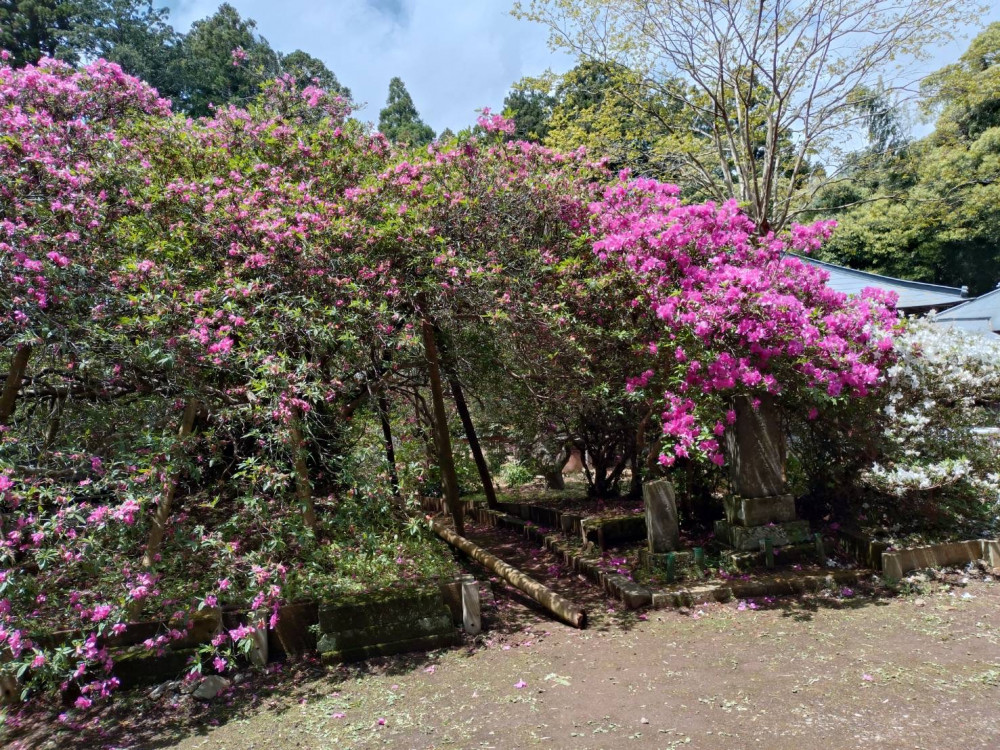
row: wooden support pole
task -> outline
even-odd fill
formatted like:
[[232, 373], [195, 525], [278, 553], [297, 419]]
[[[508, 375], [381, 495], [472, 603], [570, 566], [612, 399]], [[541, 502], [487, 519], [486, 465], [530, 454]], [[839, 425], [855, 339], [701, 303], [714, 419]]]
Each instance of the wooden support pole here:
[[455, 404], [466, 434], [472, 454], [478, 470], [487, 502], [487, 506], [491, 509], [498, 509], [499, 505], [489, 468], [481, 447], [461, 386], [457, 378], [450, 376], [448, 380]]
[[421, 322], [423, 341], [431, 388], [433, 411], [433, 429], [439, 467], [441, 472], [446, 508], [452, 517], [459, 534], [464, 533], [464, 512], [458, 496], [458, 483], [456, 474], [444, 400], [439, 358], [433, 322], [425, 318]]
[[0, 426], [6, 426], [13, 415], [18, 393], [25, 374], [32, 350], [30, 345], [21, 345], [16, 350], [12, 358], [11, 366], [0, 397]]
[[398, 475], [396, 467], [395, 454], [392, 435], [391, 425], [389, 417], [389, 402], [385, 395], [380, 393], [377, 400], [377, 406], [383, 435], [384, 447], [393, 495], [398, 501], [400, 497], [400, 488]]
[[[171, 506], [177, 491], [181, 478], [182, 472], [178, 470], [170, 477], [167, 489], [160, 499], [155, 512], [142, 562], [142, 568], [148, 568], [152, 566], [160, 550], [165, 532], [166, 523], [171, 511]], [[178, 433], [178, 439], [179, 443], [191, 434], [199, 407], [199, 401], [193, 398], [188, 400], [182, 417], [182, 421]], [[175, 448], [174, 456], [175, 460], [180, 452]]]
[[562, 621], [576, 628], [584, 628], [586, 624], [586, 612], [575, 604], [490, 553], [459, 534], [438, 520], [431, 520], [432, 528], [438, 536], [528, 596]]

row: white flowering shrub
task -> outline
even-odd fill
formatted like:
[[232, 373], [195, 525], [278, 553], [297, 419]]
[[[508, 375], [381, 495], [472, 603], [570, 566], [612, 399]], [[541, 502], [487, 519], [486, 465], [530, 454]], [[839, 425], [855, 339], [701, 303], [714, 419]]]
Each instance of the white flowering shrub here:
[[997, 531], [1000, 508], [1000, 337], [988, 337], [921, 320], [911, 320], [897, 342], [898, 362], [885, 373], [888, 379], [882, 417], [883, 436], [878, 457], [860, 476], [861, 484], [883, 499], [874, 510], [892, 522], [895, 530], [903, 531], [908, 527], [945, 525], [957, 535]]

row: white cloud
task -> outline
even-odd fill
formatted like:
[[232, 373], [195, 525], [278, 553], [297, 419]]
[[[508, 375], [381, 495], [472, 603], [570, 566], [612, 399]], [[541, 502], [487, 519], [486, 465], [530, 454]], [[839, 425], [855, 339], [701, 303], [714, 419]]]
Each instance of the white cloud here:
[[[545, 28], [509, 16], [512, 0], [229, 0], [242, 16], [256, 19], [259, 31], [277, 49], [286, 53], [299, 48], [323, 60], [358, 100], [368, 104], [357, 116], [376, 121], [386, 98], [389, 79], [398, 75], [404, 80], [423, 119], [439, 132], [447, 127], [457, 130], [474, 122], [476, 109], [486, 106], [499, 109], [511, 83], [525, 75], [536, 75], [548, 68], [564, 71], [573, 63], [568, 57], [549, 52]], [[186, 31], [192, 22], [215, 12], [219, 0], [175, 0], [166, 3], [171, 9], [171, 22], [178, 31]]]

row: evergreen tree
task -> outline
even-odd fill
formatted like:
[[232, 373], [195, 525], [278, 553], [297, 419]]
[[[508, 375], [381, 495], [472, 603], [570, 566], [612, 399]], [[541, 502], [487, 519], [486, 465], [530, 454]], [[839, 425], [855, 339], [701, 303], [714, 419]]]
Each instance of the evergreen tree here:
[[390, 82], [386, 106], [380, 111], [379, 129], [390, 141], [406, 143], [415, 146], [423, 146], [434, 140], [435, 134], [433, 129], [421, 120], [413, 101], [401, 78], [395, 76]]
[[205, 116], [211, 114], [212, 106], [230, 103], [245, 103], [259, 93], [262, 84], [280, 73], [279, 58], [266, 39], [256, 33], [256, 22], [251, 19], [243, 19], [232, 5], [224, 3], [214, 15], [194, 23], [181, 46], [180, 72], [182, 93], [180, 107], [195, 116]]
[[[1000, 60], [1000, 23], [992, 24], [979, 34], [959, 60], [924, 79], [922, 108], [927, 115], [938, 115], [934, 132], [922, 139], [908, 143], [891, 127], [869, 127], [870, 148], [862, 152], [850, 183], [838, 190], [828, 189], [815, 202], [819, 215], [838, 219], [838, 229], [822, 252], [824, 259], [894, 276], [956, 286], [968, 285], [972, 294], [988, 293], [1000, 280]], [[870, 150], [885, 152], [880, 160], [863, 159]]]
[[558, 100], [551, 94], [551, 82], [530, 78], [524, 78], [516, 83], [504, 101], [504, 113], [515, 121], [514, 139], [542, 143], [548, 135], [553, 108]]
[[350, 100], [352, 95], [350, 89], [340, 83], [335, 74], [319, 59], [301, 50], [296, 50], [291, 53], [280, 56], [281, 73], [292, 75], [301, 82], [314, 82], [320, 87], [329, 92]]
[[184, 89], [179, 69], [182, 36], [168, 24], [168, 8], [154, 8], [152, 0], [100, 0], [95, 3], [91, 26], [85, 30], [77, 29], [75, 34], [86, 57], [101, 58], [118, 63], [127, 72], [151, 84], [165, 97], [177, 99]]
[[36, 62], [42, 56], [54, 57], [75, 64], [100, 57], [119, 64], [128, 73], [153, 85], [162, 95], [173, 100], [174, 109], [199, 117], [211, 113], [210, 104], [244, 103], [257, 94], [264, 82], [284, 72], [304, 81], [317, 80], [319, 86], [350, 100], [351, 93], [322, 61], [299, 49], [287, 55], [277, 55], [265, 38], [256, 33], [256, 21], [241, 18], [233, 6], [224, 3], [214, 15], [196, 22], [186, 36], [176, 32], [169, 24], [169, 9], [154, 6], [154, 0], [0, 0], [0, 48], [11, 52], [14, 67]]
[[703, 140], [689, 136], [693, 111], [645, 84], [641, 77], [619, 65], [585, 61], [551, 81], [552, 107], [544, 126], [544, 144], [560, 151], [571, 151], [583, 146], [593, 155], [605, 157], [613, 170], [630, 169], [635, 173], [680, 184], [685, 198], [694, 201], [704, 200], [712, 196], [704, 181], [696, 171], [687, 168], [686, 155], [697, 153], [704, 164], [716, 158], [716, 170], [729, 168], [717, 162], [717, 158], [703, 153], [711, 146]]
[[75, 64], [79, 58], [81, 49], [73, 43], [74, 32], [91, 20], [89, 16], [91, 3], [81, 0], [0, 0], [0, 48], [10, 52], [15, 67], [36, 63], [40, 57], [55, 57]]

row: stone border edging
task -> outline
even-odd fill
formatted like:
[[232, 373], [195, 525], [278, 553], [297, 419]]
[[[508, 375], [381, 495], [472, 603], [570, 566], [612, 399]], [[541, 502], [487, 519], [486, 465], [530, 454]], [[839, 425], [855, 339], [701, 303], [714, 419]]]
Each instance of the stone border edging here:
[[979, 559], [986, 559], [992, 567], [1000, 567], [1000, 540], [981, 539], [940, 544], [894, 551], [886, 551], [882, 553], [882, 571], [887, 578], [900, 579], [907, 572], [924, 568], [933, 568], [972, 562]]
[[[467, 506], [471, 515], [483, 523], [517, 531], [563, 558], [569, 568], [584, 575], [610, 595], [621, 600], [631, 609], [647, 606], [688, 606], [695, 603], [762, 596], [798, 594], [815, 589], [815, 582], [851, 583], [857, 581], [857, 571], [834, 571], [828, 576], [805, 576], [773, 580], [760, 592], [754, 587], [764, 584], [744, 584], [694, 587], [676, 591], [654, 591], [619, 574], [604, 571], [590, 558], [578, 553], [563, 541], [545, 533], [533, 524], [540, 523], [572, 535], [583, 535], [585, 516], [527, 503], [501, 503], [502, 510], [492, 510], [480, 505]], [[834, 533], [835, 541], [859, 564], [870, 570], [882, 572], [885, 577], [896, 579], [913, 570], [967, 563], [985, 558], [992, 567], [1000, 568], [1000, 540], [985, 539], [954, 542], [890, 551], [887, 543], [876, 541], [855, 530], [838, 528]]]
[[[249, 616], [241, 607], [209, 608], [187, 614], [187, 621], [194, 621], [191, 631], [182, 638], [166, 642], [156, 649], [139, 649], [144, 640], [157, 637], [170, 630], [176, 623], [170, 620], [142, 621], [130, 623], [122, 635], [102, 637], [101, 644], [109, 649], [112, 661], [111, 674], [119, 679], [123, 687], [130, 687], [178, 675], [203, 645], [209, 643], [221, 627], [231, 629], [247, 623]], [[277, 628], [267, 628], [266, 634], [256, 630], [260, 637], [251, 653], [242, 657], [252, 664], [261, 666], [276, 655], [293, 656], [317, 651], [317, 636], [309, 628], [319, 624], [320, 601], [310, 600], [292, 602], [281, 606]], [[451, 632], [400, 638], [372, 644], [361, 643], [334, 655], [333, 660], [347, 661], [416, 650], [425, 650], [457, 645], [461, 639], [457, 629]], [[451, 590], [456, 582], [449, 578], [430, 579], [424, 593], [439, 597], [442, 610], [452, 625], [462, 626], [462, 605], [460, 595], [456, 607]], [[62, 630], [37, 637], [37, 641], [50, 647], [64, 644], [83, 633], [78, 630]], [[18, 691], [19, 680], [12, 680], [0, 693], [0, 705], [7, 704], [6, 691]], [[405, 595], [416, 595], [417, 589]]]
[[637, 583], [620, 574], [604, 570], [597, 564], [598, 558], [587, 556], [554, 534], [549, 534], [525, 519], [512, 516], [504, 512], [477, 506], [472, 513], [477, 520], [492, 526], [515, 530], [561, 558], [566, 566], [589, 579], [609, 595], [623, 602], [629, 610], [650, 606], [655, 609], [689, 607], [714, 601], [723, 602], [738, 599], [772, 596], [798, 595], [838, 585], [855, 584], [871, 571], [857, 570], [836, 570], [824, 575], [798, 576], [784, 576], [755, 582], [710, 584], [679, 589], [655, 590]]
[[914, 570], [964, 564], [985, 558], [993, 568], [1000, 568], [1000, 541], [993, 539], [985, 539], [950, 542], [896, 550], [891, 550], [889, 544], [874, 540], [858, 531], [849, 529], [838, 529], [835, 533], [836, 542], [860, 564], [882, 572], [885, 577], [897, 580]]
[[876, 541], [856, 530], [839, 528], [833, 534], [835, 542], [839, 546], [858, 563], [874, 570], [882, 571], [883, 561], [882, 555], [890, 548], [887, 543]]

